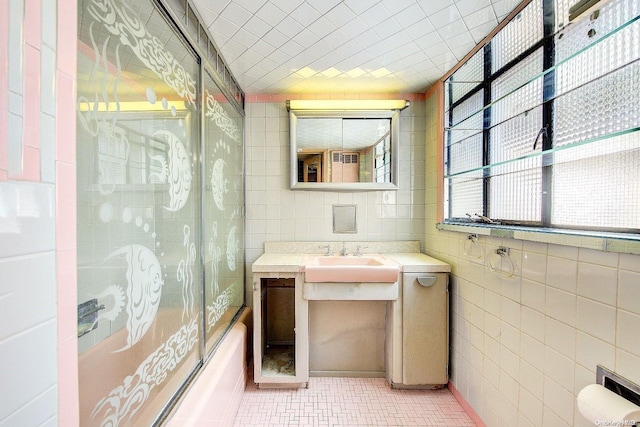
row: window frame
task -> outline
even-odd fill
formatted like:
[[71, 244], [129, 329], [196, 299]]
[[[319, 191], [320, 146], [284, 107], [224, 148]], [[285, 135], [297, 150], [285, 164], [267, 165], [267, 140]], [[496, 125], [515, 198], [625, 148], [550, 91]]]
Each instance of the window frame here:
[[[543, 161], [540, 167], [542, 171], [542, 190], [540, 216], [540, 221], [533, 222], [501, 220], [499, 225], [490, 223], [490, 211], [491, 203], [490, 186], [491, 124], [490, 119], [492, 103], [497, 101], [491, 99], [491, 85], [499, 77], [524, 61], [541, 48], [543, 49], [543, 66], [542, 121], [541, 125], [542, 151], [541, 158], [545, 157], [544, 151], [553, 150], [554, 122], [554, 108], [556, 95], [555, 74], [555, 25], [556, 21], [554, 0], [542, 0], [544, 22], [542, 38], [526, 49], [496, 71], [491, 72], [491, 42], [496, 34], [503, 29], [532, 2], [524, 2], [472, 52], [442, 79], [442, 85], [443, 125], [442, 142], [443, 146], [442, 171], [443, 182], [440, 207], [441, 211], [441, 223], [437, 224], [438, 229], [469, 232], [504, 237], [525, 236], [525, 240], [571, 242], [580, 246], [579, 241], [582, 237], [586, 246], [623, 252], [640, 253], [640, 246], [630, 242], [640, 241], [640, 229], [615, 228], [580, 226], [555, 226], [552, 221], [553, 162], [547, 166]], [[452, 209], [451, 185], [452, 181], [446, 178], [456, 175], [448, 173], [451, 167], [451, 153], [446, 144], [451, 140], [451, 129], [454, 125], [453, 116], [455, 108], [482, 91], [483, 97], [482, 158], [482, 211], [477, 218], [469, 219], [449, 216]], [[483, 80], [453, 103], [453, 90], [445, 90], [445, 85], [450, 84], [453, 74], [482, 50], [484, 62]], [[622, 244], [612, 244], [612, 242], [625, 242]], [[483, 228], [489, 231], [477, 232]], [[571, 236], [555, 238], [550, 236]]]

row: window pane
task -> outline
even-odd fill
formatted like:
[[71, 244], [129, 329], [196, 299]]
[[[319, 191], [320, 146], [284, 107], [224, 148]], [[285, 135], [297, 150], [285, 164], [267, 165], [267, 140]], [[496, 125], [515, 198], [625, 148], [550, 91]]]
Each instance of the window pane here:
[[467, 214], [472, 216], [476, 214], [483, 215], [483, 184], [481, 171], [477, 171], [461, 177], [457, 177], [449, 178], [445, 184], [447, 188], [447, 193], [445, 197], [445, 202], [449, 202], [449, 211], [448, 218], [467, 218]]
[[[542, 127], [542, 79], [532, 79], [543, 71], [542, 48], [538, 50], [492, 82], [492, 97], [499, 100], [491, 107], [491, 120], [492, 126], [489, 139], [490, 155], [490, 163], [494, 164], [519, 158], [542, 150], [542, 141], [535, 141]], [[528, 222], [540, 221], [542, 174], [540, 158], [536, 157], [515, 163], [490, 168], [490, 202], [488, 215], [493, 219], [497, 219]]]
[[[637, 21], [596, 44], [581, 54], [570, 59], [558, 67], [556, 75], [557, 82], [556, 119], [555, 125], [556, 147], [582, 141], [636, 127], [640, 121], [640, 110], [638, 106], [640, 95], [640, 65], [637, 61], [640, 57], [640, 21]], [[565, 55], [582, 47], [584, 33], [577, 34], [571, 33], [557, 41], [558, 50]], [[618, 21], [618, 16], [610, 11], [608, 15], [603, 12], [600, 17], [592, 26], [601, 34], [600, 29], [611, 26], [610, 21]]]
[[[483, 92], [478, 92], [457, 107], [452, 112], [454, 122], [466, 118], [454, 129], [450, 130], [446, 133], [449, 143], [445, 148], [445, 174], [451, 175], [483, 167], [483, 138], [482, 129], [483, 119], [482, 110]], [[445, 185], [448, 191], [447, 195], [450, 201], [448, 218], [461, 217], [466, 218], [466, 214], [483, 213], [482, 191], [483, 187], [482, 180], [482, 171], [455, 178], [448, 179]], [[469, 113], [480, 112], [468, 117]]]
[[553, 180], [553, 225], [560, 226], [629, 229], [639, 230], [640, 226], [640, 166], [640, 138], [637, 133], [604, 140], [602, 145], [591, 144], [556, 153]]
[[[640, 61], [640, 22], [635, 22], [623, 28], [618, 28], [640, 13], [640, 1], [611, 1], [601, 9], [597, 20], [583, 19], [575, 23], [575, 31], [568, 31], [556, 40], [558, 56], [569, 60], [559, 66], [556, 73], [558, 98], [555, 103], [555, 147], [569, 147], [573, 144], [580, 144], [554, 154], [552, 223], [559, 226], [630, 229], [640, 229], [638, 194], [640, 190], [639, 163], [640, 137], [637, 132], [627, 133], [637, 128], [640, 121]], [[586, 47], [585, 51], [572, 58], [573, 53]], [[591, 38], [585, 36], [590, 29], [596, 32]]]
[[475, 54], [464, 64], [460, 68], [454, 72], [448, 80], [446, 86], [445, 99], [447, 103], [445, 110], [449, 110], [448, 105], [458, 102], [461, 98], [483, 82], [484, 76], [484, 54], [482, 49]]
[[530, 4], [523, 9], [519, 14], [491, 39], [492, 67], [492, 74], [497, 71], [538, 42], [543, 38], [543, 25], [542, 0], [533, 0]]

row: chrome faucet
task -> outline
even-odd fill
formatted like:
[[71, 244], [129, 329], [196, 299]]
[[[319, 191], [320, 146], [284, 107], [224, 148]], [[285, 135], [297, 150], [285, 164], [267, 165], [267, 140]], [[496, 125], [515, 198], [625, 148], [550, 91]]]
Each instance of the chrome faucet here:
[[326, 248], [325, 256], [329, 256], [332, 255], [331, 249], [331, 245], [322, 245], [318, 247], [321, 248]]
[[367, 248], [367, 246], [365, 246], [357, 245], [357, 248], [355, 253], [353, 254], [356, 256], [362, 256], [361, 248]]
[[343, 245], [341, 250], [340, 253], [341, 256], [347, 256], [348, 254], [348, 252], [346, 248], [346, 242], [343, 242]]

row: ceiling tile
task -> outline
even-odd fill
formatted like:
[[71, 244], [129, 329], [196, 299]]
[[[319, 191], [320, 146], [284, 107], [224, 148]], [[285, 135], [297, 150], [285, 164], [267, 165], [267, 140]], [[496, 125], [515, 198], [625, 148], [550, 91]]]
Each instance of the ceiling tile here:
[[239, 26], [233, 23], [227, 19], [221, 16], [220, 16], [211, 24], [210, 28], [212, 32], [216, 32], [230, 36], [236, 33], [239, 28]]
[[340, 3], [334, 8], [327, 12], [325, 16], [332, 24], [339, 28], [356, 17], [356, 14], [344, 4]]
[[253, 14], [259, 10], [267, 1], [268, 0], [234, 0], [234, 4], [235, 3], [247, 10], [251, 13]]
[[302, 47], [307, 48], [314, 44], [318, 40], [318, 36], [309, 30], [310, 29], [305, 28], [299, 33], [295, 37], [295, 41], [301, 45]]
[[271, 2], [266, 2], [262, 7], [257, 13], [264, 21], [273, 26], [280, 22], [287, 14]]
[[365, 48], [374, 44], [382, 39], [371, 29], [362, 33], [357, 36], [352, 38], [352, 40], [358, 43]]
[[402, 28], [395, 19], [391, 17], [382, 22], [378, 25], [373, 28], [374, 32], [382, 39], [385, 39], [390, 36], [402, 30]]
[[296, 40], [291, 39], [281, 46], [280, 49], [284, 51], [289, 53], [292, 57], [294, 57], [304, 50], [304, 47], [295, 41]]
[[352, 38], [368, 30], [370, 27], [366, 24], [359, 18], [355, 18], [345, 24], [340, 28], [343, 33], [348, 37]]
[[452, 5], [441, 10], [429, 16], [429, 20], [436, 29], [438, 29], [450, 24], [458, 20], [461, 20], [461, 16], [456, 7]]
[[385, 44], [391, 48], [395, 48], [399, 46], [402, 46], [413, 41], [405, 31], [400, 31], [396, 33], [384, 38]]
[[410, 6], [415, 4], [415, 0], [396, 0], [390, 1], [382, 2], [385, 8], [393, 15], [394, 15]]
[[414, 40], [431, 32], [435, 31], [435, 29], [428, 19], [419, 22], [408, 27], [404, 30], [410, 38], [414, 39]]
[[369, 27], [374, 28], [379, 24], [389, 17], [389, 12], [380, 4], [375, 4], [368, 9], [358, 15]]
[[358, 53], [364, 48], [354, 41], [350, 41], [336, 48], [335, 52], [344, 57], [348, 57]]
[[240, 44], [244, 47], [249, 47], [255, 44], [260, 38], [254, 34], [249, 32], [245, 27], [239, 29], [234, 35], [233, 40], [236, 44]]
[[276, 50], [270, 53], [270, 58], [275, 61], [279, 63], [283, 64], [290, 60], [292, 56], [288, 53], [280, 49], [276, 49]]
[[272, 27], [267, 23], [255, 15], [245, 24], [245, 28], [250, 32], [254, 34], [259, 37], [262, 37], [270, 31]]
[[[441, 55], [447, 53], [451, 53], [451, 52], [448, 46], [443, 42], [439, 42], [441, 43], [435, 43], [431, 45], [430, 46], [428, 50], [425, 50], [426, 53], [428, 53], [429, 57], [433, 59], [440, 56]], [[436, 64], [434, 59], [434, 64]]]
[[222, 0], [214, 2], [211, 2], [207, 0], [193, 0], [195, 8], [201, 13], [204, 9], [207, 9], [214, 13], [214, 14], [219, 15], [224, 9], [232, 0]]
[[313, 8], [307, 3], [303, 3], [297, 8], [291, 12], [290, 16], [305, 27], [309, 25], [321, 16], [320, 13]]
[[300, 3], [299, 0], [269, 0], [270, 3], [272, 3], [288, 14], [298, 7]]
[[368, 9], [374, 6], [380, 0], [344, 0], [344, 3], [354, 12], [359, 15], [366, 11]]
[[337, 27], [329, 20], [326, 17], [322, 16], [314, 22], [307, 27], [310, 31], [314, 33], [319, 39], [323, 38], [327, 36], [332, 32], [336, 31]]
[[463, 19], [468, 28], [471, 29], [489, 23], [494, 27], [498, 24], [496, 16], [492, 7], [490, 6], [484, 8], [467, 15], [463, 15], [464, 17]]
[[251, 13], [242, 7], [235, 3], [231, 3], [221, 12], [220, 16], [226, 19], [237, 26], [240, 27], [252, 17]]
[[471, 14], [483, 8], [491, 5], [491, 0], [456, 0], [455, 4], [458, 10], [462, 16]]
[[331, 33], [322, 39], [326, 43], [330, 45], [335, 49], [338, 49], [347, 42], [353, 43], [353, 39], [351, 39], [342, 32], [338, 30]]
[[512, 10], [521, 0], [403, 0], [191, 0], [206, 23], [214, 41], [242, 89], [247, 93], [261, 93], [357, 92], [376, 93], [392, 91], [423, 91], [453, 66], [495, 27], [498, 21]]
[[433, 31], [430, 33], [422, 36], [415, 40], [416, 44], [420, 47], [427, 52], [432, 51], [433, 47], [438, 44], [442, 44], [444, 42], [440, 36], [437, 31]]
[[447, 25], [437, 29], [438, 34], [445, 40], [452, 38], [469, 30], [468, 29], [461, 18]]
[[436, 0], [438, 1], [430, 0], [417, 0], [417, 3], [425, 13], [426, 15], [430, 17], [439, 11], [449, 6], [453, 5], [453, 0]]
[[326, 14], [329, 11], [341, 3], [341, 0], [317, 0], [311, 1], [307, 0], [315, 10], [316, 10], [322, 15]]
[[417, 44], [413, 42], [410, 42], [405, 44], [398, 47], [395, 47], [394, 50], [396, 52], [401, 56], [408, 56], [418, 52], [421, 52], [422, 50]]
[[261, 39], [273, 46], [277, 48], [281, 46], [289, 40], [289, 38], [277, 29], [273, 28], [267, 33]]
[[404, 27], [407, 27], [425, 20], [426, 16], [422, 9], [416, 4], [413, 5], [403, 10], [394, 16], [398, 23]]
[[305, 27], [299, 23], [293, 18], [291, 16], [287, 16], [276, 26], [286, 37], [293, 38], [297, 34]]

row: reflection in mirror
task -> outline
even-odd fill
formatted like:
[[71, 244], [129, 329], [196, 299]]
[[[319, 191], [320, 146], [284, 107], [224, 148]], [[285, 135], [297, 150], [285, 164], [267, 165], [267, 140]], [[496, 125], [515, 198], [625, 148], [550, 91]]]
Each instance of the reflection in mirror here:
[[358, 190], [397, 189], [397, 150], [399, 131], [399, 111], [299, 111], [291, 110], [290, 114], [291, 136], [291, 189]]

